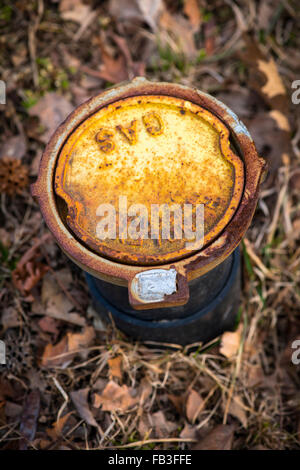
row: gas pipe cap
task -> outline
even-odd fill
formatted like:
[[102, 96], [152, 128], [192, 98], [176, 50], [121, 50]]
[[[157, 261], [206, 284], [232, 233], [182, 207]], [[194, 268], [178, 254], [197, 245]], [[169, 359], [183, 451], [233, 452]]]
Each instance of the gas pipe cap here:
[[265, 166], [264, 160], [259, 157], [248, 131], [233, 112], [216, 99], [195, 89], [166, 83], [153, 83], [140, 78], [111, 89], [93, 98], [76, 109], [56, 131], [46, 148], [41, 161], [38, 180], [32, 187], [32, 194], [37, 198], [47, 224], [61, 247], [72, 260], [94, 276], [119, 285], [128, 285], [130, 302], [137, 309], [182, 305], [189, 299], [188, 281], [202, 275], [224, 260], [237, 246], [251, 221], [258, 197], [258, 188]]

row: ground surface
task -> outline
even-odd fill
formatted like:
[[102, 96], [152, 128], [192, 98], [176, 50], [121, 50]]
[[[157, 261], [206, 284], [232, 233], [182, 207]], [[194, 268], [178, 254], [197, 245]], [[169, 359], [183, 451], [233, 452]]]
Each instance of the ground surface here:
[[[7, 83], [7, 104], [0, 106], [0, 183], [1, 189], [0, 228], [0, 337], [7, 345], [7, 366], [1, 366], [0, 389], [0, 446], [5, 449], [82, 449], [130, 447], [140, 449], [300, 449], [300, 366], [292, 363], [292, 344], [300, 335], [300, 197], [299, 104], [292, 102], [292, 82], [300, 78], [300, 56], [296, 1], [209, 1], [204, 0], [150, 1], [112, 0], [103, 2], [76, 0], [11, 2], [3, 0], [0, 6], [0, 79]], [[263, 186], [256, 214], [243, 246], [243, 294], [240, 325], [235, 333], [218, 338], [208, 349], [200, 345], [196, 352], [180, 348], [168, 351], [132, 342], [111, 327], [103, 332], [103, 326], [93, 311], [82, 273], [64, 256], [51, 237], [29, 192], [29, 183], [35, 180], [41, 153], [53, 130], [75, 106], [111, 85], [137, 76], [195, 86], [214, 95], [228, 104], [248, 126], [260, 154], [268, 160], [271, 171]]]

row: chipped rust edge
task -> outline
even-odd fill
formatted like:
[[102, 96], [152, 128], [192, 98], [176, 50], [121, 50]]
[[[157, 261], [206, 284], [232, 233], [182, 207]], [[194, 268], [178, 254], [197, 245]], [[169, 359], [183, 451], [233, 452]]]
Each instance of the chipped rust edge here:
[[245, 126], [229, 108], [217, 99], [196, 89], [181, 85], [161, 82], [155, 83], [139, 77], [130, 82], [108, 90], [92, 98], [74, 110], [70, 115], [58, 128], [51, 138], [43, 154], [40, 164], [38, 180], [31, 187], [32, 194], [38, 201], [44, 218], [49, 229], [53, 234], [62, 250], [77, 264], [83, 269], [98, 278], [120, 285], [126, 285], [139, 272], [150, 269], [150, 266], [137, 266], [118, 263], [104, 258], [90, 251], [76, 239], [63, 223], [60, 217], [56, 206], [53, 181], [58, 155], [66, 139], [81, 122], [102, 107], [117, 100], [137, 95], [162, 95], [178, 97], [196, 104], [213, 113], [230, 129], [235, 141], [243, 157], [245, 168], [245, 182], [243, 195], [237, 210], [221, 235], [212, 243], [200, 252], [174, 263], [156, 265], [155, 268], [169, 269], [171, 265], [176, 267], [177, 272], [187, 277], [189, 281], [204, 274], [223, 261], [239, 244], [250, 224], [256, 207], [259, 191], [259, 185], [266, 168], [266, 162], [259, 157], [252, 139]]

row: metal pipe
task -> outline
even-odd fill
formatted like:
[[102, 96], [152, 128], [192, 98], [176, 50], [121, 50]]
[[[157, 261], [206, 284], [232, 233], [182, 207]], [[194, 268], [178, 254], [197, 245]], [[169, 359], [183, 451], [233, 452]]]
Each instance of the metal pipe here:
[[53, 135], [42, 157], [37, 181], [32, 187], [32, 193], [37, 199], [46, 222], [64, 252], [88, 273], [87, 280], [96, 304], [101, 312], [100, 304], [110, 311], [120, 329], [137, 338], [182, 344], [198, 341], [207, 341], [233, 326], [238, 304], [240, 285], [239, 256], [238, 246], [251, 221], [257, 202], [260, 182], [265, 171], [265, 161], [258, 156], [253, 142], [246, 128], [232, 111], [213, 97], [195, 89], [167, 83], [155, 83], [139, 78], [100, 94], [77, 108]]

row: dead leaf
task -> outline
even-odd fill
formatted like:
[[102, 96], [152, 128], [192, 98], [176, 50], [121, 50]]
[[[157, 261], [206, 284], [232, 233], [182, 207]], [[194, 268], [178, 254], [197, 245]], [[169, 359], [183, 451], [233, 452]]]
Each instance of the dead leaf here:
[[142, 415], [139, 421], [138, 430], [140, 435], [142, 439], [149, 438], [157, 438], [161, 439], [170, 437], [171, 435], [178, 427], [176, 423], [167, 420], [163, 411], [158, 411], [153, 414], [148, 413]]
[[22, 409], [23, 409], [21, 405], [15, 403], [10, 401], [6, 401], [5, 406], [5, 413], [6, 417], [12, 418], [16, 418], [22, 413]]
[[95, 337], [95, 331], [93, 327], [91, 326], [86, 326], [81, 333], [73, 333], [69, 332], [67, 333], [68, 343], [68, 349], [70, 352], [73, 351], [86, 348], [91, 345]]
[[145, 71], [145, 66], [144, 62], [133, 62], [130, 49], [125, 38], [124, 38], [115, 34], [111, 34], [111, 38], [118, 47], [119, 53], [115, 56], [112, 52], [107, 43], [107, 38], [102, 34], [98, 42], [101, 54], [102, 63], [99, 70], [94, 70], [84, 65], [81, 68], [82, 71], [90, 75], [107, 81], [113, 83], [118, 83], [135, 77], [144, 75]]
[[290, 132], [290, 126], [287, 117], [281, 111], [277, 110], [273, 110], [268, 114], [274, 119], [277, 124], [279, 129], [285, 131]]
[[1, 322], [3, 330], [3, 332], [10, 328], [14, 328], [19, 327], [22, 323], [20, 316], [15, 308], [11, 307], [4, 308], [2, 312], [1, 318]]
[[248, 363], [245, 368], [245, 376], [246, 384], [247, 388], [258, 387], [263, 381], [265, 376], [262, 368], [260, 364], [255, 365], [255, 364]]
[[155, 31], [157, 27], [157, 22], [160, 14], [162, 10], [162, 0], [136, 0], [136, 2], [142, 14], [142, 16], [145, 22]]
[[247, 126], [256, 146], [258, 153], [267, 161], [269, 168], [269, 175], [267, 179], [264, 183], [265, 188], [266, 187], [272, 186], [275, 178], [277, 177], [278, 170], [282, 165], [282, 156], [285, 154], [289, 154], [291, 149], [290, 138], [290, 134], [287, 130], [289, 125], [285, 116], [282, 115], [281, 111], [273, 110], [270, 112], [259, 112], [249, 121]]
[[62, 368], [66, 367], [71, 361], [72, 357], [68, 356], [60, 357], [55, 356], [59, 356], [68, 352], [68, 345], [67, 338], [65, 335], [60, 342], [55, 345], [49, 343], [45, 348], [42, 356], [41, 365], [45, 367], [50, 367], [61, 366]]
[[152, 392], [152, 386], [146, 378], [144, 377], [141, 381], [138, 390], [139, 402], [140, 406], [143, 406], [148, 398], [149, 398]]
[[[67, 367], [71, 362], [75, 355], [77, 350], [80, 350], [80, 355], [86, 356], [86, 351], [83, 350], [91, 344], [95, 337], [95, 332], [93, 327], [85, 327], [81, 333], [73, 333], [69, 332], [62, 338], [60, 342], [55, 345], [49, 344], [45, 348], [43, 354], [41, 364], [45, 367], [50, 367], [59, 366], [63, 368]], [[61, 357], [56, 357], [56, 356], [64, 355]]]
[[85, 388], [80, 390], [71, 392], [70, 395], [73, 402], [78, 412], [80, 417], [90, 425], [99, 429], [100, 431], [100, 428], [95, 419], [90, 409], [88, 404], [88, 400], [89, 388]]
[[153, 427], [155, 434], [158, 438], [165, 438], [170, 437], [171, 434], [176, 430], [178, 426], [176, 422], [172, 422], [166, 419], [165, 414], [161, 411], [157, 411], [156, 413], [149, 415], [149, 419], [150, 427]]
[[57, 337], [59, 333], [59, 329], [58, 328], [59, 322], [53, 318], [52, 318], [48, 316], [44, 316], [43, 318], [39, 320], [38, 324], [42, 331], [54, 334], [55, 336], [56, 337]]
[[123, 55], [125, 59], [127, 70], [128, 76], [130, 79], [135, 77], [136, 76], [144, 76], [145, 74], [145, 62], [141, 61], [134, 62], [131, 55], [131, 51], [127, 41], [124, 37], [119, 36], [115, 34], [112, 34], [112, 38], [116, 44]]
[[165, 9], [160, 17], [159, 26], [160, 33], [159, 34], [160, 41], [163, 45], [167, 45], [176, 53], [183, 53], [188, 59], [192, 59], [196, 57], [197, 51], [195, 45], [193, 27], [192, 29], [189, 20], [179, 15], [172, 15]]
[[61, 436], [64, 427], [73, 413], [73, 411], [72, 411], [68, 413], [67, 413], [63, 416], [53, 423], [51, 428], [46, 429], [47, 434], [55, 441], [56, 440]]
[[122, 379], [122, 369], [121, 371], [122, 363], [122, 356], [119, 355], [114, 358], [108, 360], [109, 369], [109, 374], [110, 378], [117, 378]]
[[193, 426], [186, 422], [185, 421], [185, 425], [183, 429], [180, 433], [179, 437], [183, 439], [196, 439], [197, 437], [198, 432], [196, 426]]
[[255, 92], [247, 88], [240, 87], [237, 89], [231, 89], [222, 91], [216, 94], [216, 98], [223, 102], [237, 114], [238, 117], [244, 121], [253, 117], [258, 113], [260, 109], [264, 111], [265, 107], [260, 98]]
[[129, 22], [136, 25], [138, 21], [141, 23], [145, 22], [155, 31], [157, 27], [157, 22], [160, 14], [162, 10], [162, 0], [122, 0], [122, 8], [120, 8], [120, 4], [119, 0], [110, 0], [109, 5], [109, 12], [112, 17], [118, 22]]
[[258, 23], [258, 30], [264, 30], [268, 32], [274, 15], [274, 4], [273, 0], [264, 0], [258, 4], [258, 13], [257, 11], [256, 19]]
[[67, 269], [63, 269], [56, 272], [56, 277], [55, 279], [52, 273], [47, 273], [43, 278], [41, 294], [42, 308], [36, 304], [33, 308], [34, 314], [44, 314], [57, 320], [60, 320], [80, 326], [85, 326], [86, 322], [85, 318], [77, 313], [70, 311], [74, 309], [74, 305], [62, 290], [57, 281], [57, 278], [68, 292], [72, 279], [71, 272]]
[[101, 42], [100, 45], [101, 53], [101, 57], [102, 63], [99, 70], [93, 70], [88, 67], [83, 65], [81, 68], [82, 71], [92, 76], [98, 77], [102, 79], [115, 84], [123, 81], [128, 80], [128, 73], [124, 56], [120, 54], [115, 58]]
[[263, 99], [268, 106], [272, 109], [276, 109], [284, 115], [289, 115], [289, 99], [287, 95], [286, 90], [276, 64], [272, 57], [267, 57], [261, 50], [257, 42], [249, 36], [245, 34], [244, 37], [246, 48], [244, 52], [239, 54], [239, 56], [244, 63], [248, 66], [249, 75], [248, 86], [256, 91]]
[[193, 447], [193, 450], [232, 450], [232, 445], [235, 428], [235, 425], [226, 425], [220, 424], [211, 430], [204, 438], [200, 440], [200, 442]]
[[48, 143], [49, 140], [53, 133], [57, 128], [66, 118], [74, 109], [70, 102], [63, 96], [57, 93], [49, 92], [42, 97], [38, 102], [38, 103], [31, 107], [28, 112], [32, 116], [38, 116], [42, 125], [43, 125], [46, 130], [40, 138], [44, 143]]
[[49, 269], [49, 267], [37, 261], [37, 257], [39, 256], [39, 250], [41, 245], [52, 239], [51, 235], [47, 233], [40, 240], [36, 241], [32, 247], [22, 256], [15, 269], [12, 273], [12, 279], [15, 286], [25, 297], [26, 295], [26, 300], [31, 302], [35, 299], [30, 295], [30, 292], [37, 284]]
[[207, 56], [211, 56], [214, 54], [216, 47], [216, 41], [217, 31], [215, 21], [213, 16], [208, 22], [206, 22], [204, 26], [205, 50]]
[[0, 242], [5, 248], [9, 248], [10, 247], [12, 243], [11, 236], [9, 232], [3, 228], [0, 228]]
[[59, 10], [61, 14], [61, 17], [65, 20], [73, 21], [80, 24], [84, 23], [86, 18], [91, 12], [91, 7], [80, 0], [61, 0], [59, 6]]
[[200, 395], [194, 390], [192, 388], [189, 393], [187, 398], [186, 407], [186, 415], [188, 419], [191, 423], [195, 423], [195, 421], [202, 410], [204, 406], [204, 401]]
[[103, 411], [119, 411], [123, 412], [137, 404], [139, 401], [139, 397], [137, 396], [134, 397], [134, 389], [128, 388], [125, 384], [120, 386], [113, 381], [109, 381], [105, 388], [101, 394], [95, 393], [94, 396], [93, 406], [97, 408], [101, 406]]
[[196, 32], [198, 30], [202, 22], [202, 17], [199, 6], [197, 0], [184, 0], [184, 12], [187, 16], [188, 17], [190, 22]]
[[224, 355], [226, 357], [230, 359], [234, 357], [237, 353], [239, 349], [241, 341], [241, 337], [243, 329], [243, 325], [241, 324], [240, 324], [237, 330], [233, 332], [224, 332], [221, 338], [220, 353]]
[[19, 134], [19, 135], [9, 138], [5, 141], [0, 150], [0, 158], [7, 157], [13, 158], [16, 159], [21, 159], [25, 156], [27, 149], [27, 145], [25, 137], [23, 134]]
[[[229, 407], [228, 413], [239, 420], [246, 430], [248, 422], [247, 415], [242, 399], [238, 396], [234, 396], [231, 401]], [[224, 408], [225, 410], [226, 403], [224, 403]]]
[[267, 61], [263, 60], [258, 60], [258, 69], [266, 76], [266, 81], [265, 85], [261, 88], [261, 92], [270, 98], [273, 98], [274, 96], [287, 94], [281, 78], [278, 72], [276, 64], [273, 58], [271, 58]]
[[32, 442], [35, 436], [37, 425], [37, 421], [39, 416], [40, 410], [40, 393], [38, 389], [34, 389], [27, 396], [24, 405], [23, 411], [20, 420], [20, 433], [22, 437], [19, 442], [19, 450], [27, 450], [28, 442]]
[[141, 438], [144, 439], [154, 438], [155, 436], [153, 429], [150, 424], [150, 422], [149, 413], [147, 414], [142, 414], [142, 415], [139, 420], [138, 427], [138, 431]]
[[184, 414], [184, 411], [185, 399], [183, 394], [180, 395], [168, 394], [168, 397], [171, 402], [172, 402], [176, 409], [179, 414], [182, 415]]

